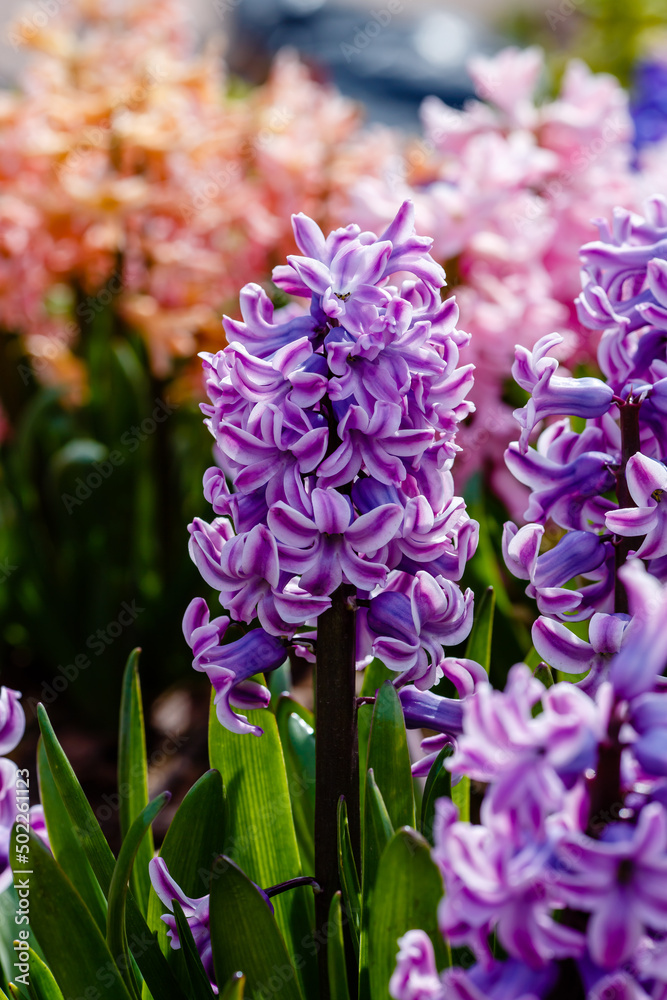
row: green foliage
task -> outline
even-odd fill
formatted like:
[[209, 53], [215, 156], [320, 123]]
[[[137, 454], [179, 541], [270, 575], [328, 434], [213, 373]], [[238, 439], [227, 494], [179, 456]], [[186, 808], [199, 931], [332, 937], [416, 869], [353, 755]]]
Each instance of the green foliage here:
[[467, 643], [465, 654], [466, 658], [473, 660], [481, 664], [489, 674], [491, 662], [491, 647], [495, 606], [496, 602], [494, 588], [489, 585], [481, 601], [476, 604], [473, 628]]
[[[114, 873], [115, 859], [70, 764], [57, 740], [45, 710], [40, 705], [39, 716], [45, 751], [53, 781], [68, 815], [71, 828], [82, 848], [104, 896], [108, 897]], [[132, 896], [128, 895], [125, 916], [130, 949], [153, 996], [168, 995], [176, 1000], [185, 1000], [185, 994], [174, 977]], [[47, 941], [55, 929], [48, 922], [41, 924]], [[70, 884], [63, 872], [54, 862], [63, 879]], [[40, 933], [36, 930], [38, 941], [42, 942]], [[91, 914], [81, 900], [87, 915]], [[51, 969], [55, 973], [53, 965], [49, 962]], [[101, 933], [95, 924], [96, 933]]]
[[415, 827], [415, 804], [410, 759], [402, 710], [396, 690], [388, 679], [382, 685], [378, 692], [372, 717], [367, 762], [367, 768], [373, 770], [376, 783], [382, 795], [391, 822], [395, 828], [405, 825]]
[[33, 949], [29, 947], [29, 963], [30, 967], [28, 987], [28, 994], [32, 1000], [63, 1000], [63, 995], [48, 967]]
[[303, 872], [314, 872], [315, 757], [314, 719], [312, 713], [288, 696], [279, 697], [276, 708], [276, 718], [285, 761], [289, 794]]
[[223, 983], [238, 970], [242, 968], [246, 977], [246, 994], [249, 1000], [263, 1000], [267, 990], [279, 1000], [303, 1000], [296, 968], [290, 957], [300, 965], [306, 960], [299, 951], [289, 952], [276, 920], [255, 885], [230, 859], [225, 859], [226, 863], [219, 871], [211, 890], [210, 921], [216, 979]]
[[329, 913], [330, 934], [328, 940], [328, 951], [327, 960], [331, 1000], [350, 1000], [347, 976], [343, 926], [342, 894], [339, 890], [332, 898]]
[[40, 739], [38, 750], [38, 771], [41, 802], [44, 808], [47, 830], [52, 851], [58, 863], [86, 904], [102, 933], [106, 933], [106, 899], [75, 830], [52, 775], [43, 739]]
[[453, 747], [449, 745], [441, 750], [432, 765], [426, 780], [422, 802], [421, 823], [421, 833], [429, 842], [433, 844], [433, 823], [435, 815], [435, 804], [438, 798], [445, 797], [452, 798], [451, 776], [445, 765], [447, 759], [453, 755]]
[[438, 966], [442, 968], [450, 964], [450, 958], [437, 925], [437, 906], [443, 894], [442, 880], [438, 869], [431, 859], [427, 842], [413, 830], [404, 828], [397, 831], [384, 850], [378, 870], [374, 900], [370, 917], [369, 938], [369, 971], [371, 1000], [387, 1000], [389, 980], [396, 964], [397, 940], [410, 929], [422, 928], [433, 941]]
[[[121, 833], [125, 837], [134, 821], [148, 803], [147, 758], [143, 710], [138, 669], [139, 649], [129, 656], [123, 679], [120, 718], [118, 761], [118, 785], [120, 797], [120, 819]], [[148, 864], [154, 853], [152, 832], [149, 825], [138, 849], [137, 860], [132, 872], [132, 890], [142, 913], [147, 912], [150, 883], [148, 872]]]
[[[204, 774], [186, 794], [169, 827], [159, 853], [164, 860], [172, 877], [188, 896], [198, 898], [208, 893], [215, 873], [211, 866], [223, 850], [225, 831], [225, 807], [223, 786], [219, 772], [211, 770]], [[189, 984], [191, 975], [185, 966], [182, 951], [172, 949], [169, 943], [166, 926], [161, 917], [167, 910], [151, 887], [148, 906], [147, 923], [150, 931], [156, 935], [162, 952], [179, 982]]]
[[163, 793], [145, 807], [133, 823], [124, 839], [114, 870], [109, 890], [107, 921], [107, 942], [109, 949], [114, 956], [122, 956], [122, 967], [129, 991], [139, 994], [133, 974], [127, 941], [125, 917], [128, 887], [133, 866], [142, 842], [153, 821], [171, 798], [168, 793]]
[[[30, 857], [33, 873], [30, 877], [30, 906], [31, 926], [42, 948], [48, 965], [62, 992], [68, 996], [81, 996], [93, 985], [104, 1000], [131, 1000], [132, 994], [126, 989], [116, 961], [85, 904], [49, 852], [35, 835], [30, 834]], [[18, 887], [22, 876], [18, 872], [15, 878]], [[15, 840], [11, 849], [14, 856], [16, 845]]]
[[[260, 739], [248, 734], [242, 738], [221, 727], [212, 703], [209, 728], [209, 753], [211, 765], [220, 771], [227, 791], [227, 820], [226, 853], [256, 884], [265, 888], [302, 875], [301, 861], [292, 812], [284, 756], [275, 716], [268, 708], [248, 711], [249, 720], [263, 729], [264, 733]], [[303, 888], [278, 896], [275, 901], [275, 917], [290, 954], [295, 954], [302, 939], [311, 933], [312, 895], [311, 890]], [[314, 987], [316, 972], [313, 956], [307, 955], [299, 972], [307, 995]], [[303, 781], [311, 780], [302, 773]]]
[[360, 944], [361, 886], [353, 853], [346, 804], [342, 797], [339, 802], [337, 819], [338, 829], [338, 863], [340, 884], [351, 937], [355, 952], [359, 956]]
[[[122, 624], [125, 648], [142, 643], [147, 651], [143, 678], [152, 689], [183, 672], [180, 627], [182, 611], [196, 591], [198, 575], [187, 554], [186, 525], [201, 509], [201, 477], [210, 460], [210, 444], [201, 432], [201, 416], [195, 401], [178, 402], [169, 383], [150, 377], [144, 343], [124, 328], [113, 311], [92, 299], [91, 317], [80, 341], [80, 359], [90, 381], [90, 392], [73, 405], [52, 389], [44, 387], [16, 339], [5, 332], [0, 337], [0, 396], [12, 426], [12, 435], [0, 447], [0, 559], [11, 568], [11, 586], [0, 587], [0, 660], [17, 658], [45, 683], [42, 697], [48, 704], [57, 695], [82, 710], [95, 701], [98, 724], [110, 728], [115, 722], [120, 671], [107, 626], [119, 620], [125, 602], [142, 610]], [[51, 686], [60, 666], [70, 667], [66, 692]]]
[[[362, 832], [360, 866], [355, 860], [344, 799], [338, 809], [339, 890], [331, 900], [325, 943], [314, 928], [312, 891], [302, 887], [272, 897], [274, 916], [260, 890], [299, 876], [314, 856], [313, 839], [315, 724], [312, 714], [288, 696], [277, 697], [273, 709], [249, 712], [251, 721], [264, 729], [263, 737], [236, 736], [221, 727], [212, 709], [209, 730], [211, 769], [190, 789], [173, 817], [160, 851], [171, 875], [189, 897], [209, 896], [214, 967], [222, 999], [263, 1000], [267, 989], [280, 1000], [309, 1000], [318, 996], [316, 957], [324, 942], [332, 1000], [349, 1000], [358, 984], [360, 1000], [385, 1000], [401, 934], [419, 925], [432, 937], [441, 969], [451, 960], [437, 928], [437, 907], [444, 891], [439, 871], [430, 858], [428, 841], [415, 830], [415, 796], [401, 703], [383, 665], [375, 663], [365, 686], [377, 696], [368, 714], [361, 820]], [[167, 800], [166, 793], [147, 803], [146, 750], [136, 651], [129, 659], [124, 676], [119, 743], [119, 786], [124, 807], [122, 847], [116, 860], [44, 710], [40, 708], [39, 780], [54, 856], [31, 836], [34, 976], [27, 1000], [52, 1000], [85, 995], [103, 967], [109, 974], [100, 996], [106, 1000], [211, 1000], [213, 994], [184, 913], [176, 900], [172, 907], [182, 947], [172, 949], [162, 917], [165, 908], [145, 876], [132, 878], [137, 866], [147, 866], [150, 853], [144, 847], [153, 821]], [[426, 782], [420, 821], [423, 832], [430, 837], [435, 799], [450, 793], [465, 815], [470, 790], [462, 783], [451, 790], [445, 766], [449, 747], [439, 755]], [[471, 641], [482, 662], [487, 661], [493, 606], [482, 603]]]
[[173, 904], [179, 939], [190, 985], [189, 994], [193, 1000], [213, 1000], [214, 995], [207, 976], [199, 957], [191, 930], [178, 900], [174, 900]]

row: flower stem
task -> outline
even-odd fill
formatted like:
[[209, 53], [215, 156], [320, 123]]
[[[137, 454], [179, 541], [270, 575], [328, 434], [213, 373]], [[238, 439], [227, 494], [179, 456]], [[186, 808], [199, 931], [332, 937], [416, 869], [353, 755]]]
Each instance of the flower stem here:
[[[639, 411], [641, 403], [630, 398], [624, 404], [619, 404], [621, 439], [621, 464], [616, 473], [616, 490], [620, 509], [636, 506], [629, 491], [625, 472], [628, 460], [640, 450]], [[618, 537], [616, 541], [615, 560], [616, 575], [615, 586], [615, 612], [620, 613], [628, 613], [627, 594], [618, 574], [618, 569], [624, 564], [631, 549], [636, 548], [638, 543], [635, 537]]]
[[[315, 896], [316, 928], [320, 933], [327, 923], [331, 900], [338, 887], [337, 807], [340, 796], [344, 796], [347, 804], [351, 838], [358, 864], [360, 836], [358, 758], [356, 719], [355, 663], [356, 657], [355, 613], [348, 603], [348, 587], [342, 585], [332, 596], [332, 607], [318, 618], [316, 685], [316, 791], [315, 814], [315, 876], [323, 891]], [[328, 1000], [329, 992], [326, 943], [319, 950], [320, 1000]]]

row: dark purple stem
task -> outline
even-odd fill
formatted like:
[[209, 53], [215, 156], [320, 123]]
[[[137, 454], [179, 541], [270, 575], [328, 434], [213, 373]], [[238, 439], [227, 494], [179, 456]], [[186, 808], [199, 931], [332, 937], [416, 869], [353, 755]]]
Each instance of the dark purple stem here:
[[[355, 613], [348, 600], [351, 589], [343, 584], [332, 596], [332, 607], [318, 618], [316, 685], [316, 791], [315, 814], [315, 876], [322, 890], [315, 898], [316, 929], [321, 930], [327, 923], [331, 899], [339, 887], [337, 831], [337, 809], [340, 796], [344, 796], [347, 804], [351, 838], [358, 864], [360, 835], [355, 673], [356, 649]], [[320, 1000], [330, 1000], [326, 944], [318, 953]]]
[[315, 892], [319, 893], [321, 890], [319, 883], [313, 878], [308, 876], [300, 876], [275, 885], [264, 890], [266, 896], [271, 898], [291, 889], [302, 887], [312, 886]]
[[617, 708], [612, 714], [605, 740], [599, 747], [596, 772], [589, 785], [589, 816], [587, 830], [588, 835], [597, 838], [612, 820], [617, 819], [623, 804], [621, 782], [621, 761], [622, 747], [619, 737], [622, 720]]
[[[623, 508], [636, 506], [630, 494], [625, 473], [628, 460], [640, 450], [639, 410], [641, 403], [630, 398], [624, 404], [619, 404], [621, 437], [621, 463], [616, 473], [616, 489], [619, 506]], [[631, 549], [637, 549], [638, 539], [631, 537], [618, 537], [616, 541], [615, 558], [616, 577], [615, 584], [615, 612], [620, 613], [628, 613], [627, 593], [618, 575], [618, 569], [624, 564]]]

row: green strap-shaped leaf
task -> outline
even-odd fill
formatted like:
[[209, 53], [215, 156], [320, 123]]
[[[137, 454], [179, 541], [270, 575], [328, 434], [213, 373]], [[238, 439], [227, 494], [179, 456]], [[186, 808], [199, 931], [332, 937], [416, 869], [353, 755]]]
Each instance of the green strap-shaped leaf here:
[[470, 794], [471, 788], [469, 776], [463, 776], [457, 783], [452, 786], [451, 793], [452, 802], [458, 807], [459, 815], [459, 819], [463, 822], [470, 822]]
[[397, 831], [383, 852], [378, 871], [369, 924], [369, 953], [370, 993], [372, 1000], [387, 1000], [389, 981], [396, 966], [396, 959], [399, 948], [398, 941], [408, 930], [419, 928], [425, 931], [433, 941], [438, 968], [442, 968], [450, 964], [448, 952], [438, 928], [437, 919], [437, 908], [443, 893], [443, 883], [438, 869], [432, 860], [428, 843], [414, 830], [404, 828]]
[[332, 898], [329, 911], [329, 933], [327, 939], [327, 960], [330, 996], [331, 1000], [350, 1000], [347, 978], [345, 950], [344, 946], [342, 900], [341, 892], [337, 891]]
[[288, 787], [303, 872], [314, 872], [314, 823], [315, 801], [315, 745], [314, 722], [313, 715], [288, 696], [280, 696], [276, 709], [276, 718], [287, 770]]
[[[135, 649], [128, 659], [123, 678], [120, 714], [118, 762], [118, 791], [120, 800], [119, 812], [121, 835], [125, 837], [134, 821], [148, 803], [147, 759], [143, 707], [138, 669], [139, 649]], [[152, 832], [149, 827], [140, 845], [137, 859], [132, 872], [131, 886], [134, 897], [144, 916], [147, 911], [150, 883], [148, 865], [154, 854], [154, 848]]]
[[369, 769], [366, 779], [363, 820], [362, 916], [361, 921], [359, 975], [359, 995], [362, 999], [369, 996], [369, 982], [368, 953], [369, 949], [368, 932], [373, 895], [379, 863], [386, 846], [394, 832], [382, 795], [375, 781], [373, 771]]
[[86, 798], [73, 770], [56, 737], [44, 706], [38, 705], [38, 717], [45, 751], [52, 776], [71, 821], [75, 833], [81, 844], [105, 896], [110, 886], [115, 860], [112, 852], [104, 836], [94, 813]]
[[490, 585], [484, 594], [474, 617], [474, 624], [466, 648], [465, 657], [479, 663], [484, 667], [488, 675], [490, 669], [493, 623], [496, 602], [494, 588]]
[[[20, 894], [24, 880], [29, 882], [31, 927], [44, 953], [46, 961], [62, 993], [68, 997], [81, 997], [95, 989], [100, 1000], [130, 1000], [130, 996], [104, 939], [85, 904], [40, 839], [30, 833], [30, 857], [32, 874], [22, 877], [20, 873], [15, 874], [15, 886]], [[11, 851], [16, 852], [15, 829]]]
[[123, 956], [126, 982], [131, 992], [135, 987], [127, 943], [125, 911], [129, 884], [133, 866], [143, 839], [156, 817], [172, 797], [165, 791], [144, 808], [133, 823], [123, 841], [113, 874], [108, 897], [107, 932], [107, 943], [113, 956]]
[[415, 803], [410, 759], [403, 713], [398, 694], [390, 681], [385, 681], [378, 692], [372, 719], [367, 764], [374, 773], [375, 780], [384, 800], [388, 814], [394, 828], [406, 825], [415, 827]]
[[190, 987], [189, 992], [192, 1000], [214, 1000], [214, 996], [208, 977], [200, 959], [192, 933], [180, 903], [175, 899], [173, 904], [179, 940], [189, 978]]
[[67, 811], [52, 776], [43, 740], [41, 737], [38, 746], [38, 771], [40, 792], [51, 849], [58, 863], [86, 904], [102, 933], [106, 934], [106, 900], [79, 840], [75, 833]]
[[[76, 834], [103, 892], [108, 896], [115, 865], [115, 859], [71, 766], [56, 737], [45, 709], [41, 704], [38, 708], [39, 723], [51, 774]], [[168, 996], [174, 1000], [187, 1000], [159, 948], [133, 898], [129, 896], [127, 904], [128, 943], [153, 997]]]
[[29, 962], [30, 968], [28, 976], [28, 994], [32, 1000], [63, 1000], [63, 995], [56, 982], [50, 970], [33, 949], [29, 947]]
[[225, 986], [220, 992], [219, 996], [219, 1000], [243, 1000], [244, 996], [246, 979], [242, 973], [236, 972], [229, 980]]
[[[189, 790], [171, 822], [159, 853], [177, 883], [188, 896], [197, 898], [208, 894], [215, 874], [210, 868], [222, 852], [225, 836], [225, 803], [221, 776], [218, 771], [209, 770]], [[188, 981], [182, 949], [171, 949], [167, 927], [160, 916], [168, 910], [151, 887], [147, 921], [151, 931], [156, 932], [160, 947], [175, 975], [184, 986]]]
[[[367, 760], [369, 739], [373, 710], [373, 706], [369, 704], [363, 704], [358, 707], [357, 720], [359, 750], [360, 800], [363, 804], [365, 781], [368, 764]], [[365, 668], [361, 691], [361, 697], [373, 697], [384, 682], [394, 676], [390, 670], [378, 659], [374, 658], [369, 665]]]
[[359, 955], [360, 939], [361, 893], [359, 879], [353, 853], [345, 800], [342, 796], [339, 801], [337, 817], [338, 835], [338, 862], [339, 876], [345, 908], [348, 917], [351, 937], [357, 956]]
[[435, 814], [435, 804], [438, 799], [444, 796], [451, 798], [451, 775], [445, 766], [446, 760], [453, 755], [454, 749], [452, 745], [448, 745], [441, 750], [430, 769], [425, 784], [422, 802], [421, 825], [421, 831], [423, 835], [429, 842], [433, 844], [433, 826]]
[[[267, 709], [248, 711], [248, 719], [263, 730], [263, 736], [233, 734], [220, 724], [212, 704], [209, 729], [209, 748], [211, 765], [220, 770], [227, 792], [228, 812], [226, 846], [225, 851], [256, 884], [265, 888], [302, 875], [301, 862], [293, 820], [284, 758], [275, 716]], [[300, 888], [276, 897], [274, 905], [276, 919], [291, 955], [297, 952], [300, 941], [311, 933], [310, 906], [307, 895], [311, 890]], [[310, 996], [316, 991], [316, 967], [313, 955], [306, 955], [300, 974], [303, 978], [305, 992]]]
[[369, 769], [367, 776], [364, 809], [363, 853], [363, 890], [365, 899], [367, 892], [372, 892], [376, 879], [377, 871], [382, 854], [394, 831], [383, 797], [375, 781], [373, 769]]
[[246, 975], [246, 994], [249, 1000], [265, 1000], [267, 994], [279, 1000], [303, 1000], [298, 977], [275, 918], [265, 900], [247, 876], [229, 858], [212, 885], [210, 908], [210, 923], [216, 981], [225, 983], [238, 970]]

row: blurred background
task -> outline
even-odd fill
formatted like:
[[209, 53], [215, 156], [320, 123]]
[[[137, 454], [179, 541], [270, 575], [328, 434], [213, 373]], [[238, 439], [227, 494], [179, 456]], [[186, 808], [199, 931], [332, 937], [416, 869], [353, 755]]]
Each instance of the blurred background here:
[[[3, 0], [0, 63], [0, 644], [2, 683], [23, 691], [30, 729], [22, 754], [34, 754], [34, 705], [45, 701], [74, 763], [98, 805], [115, 784], [115, 734], [121, 672], [130, 649], [139, 644], [156, 784], [189, 785], [204, 767], [208, 683], [198, 686], [180, 628], [183, 610], [194, 595], [209, 596], [187, 556], [187, 526], [194, 516], [208, 516], [200, 481], [213, 456], [198, 406], [204, 397], [197, 352], [223, 348], [222, 314], [238, 316], [238, 291], [247, 280], [264, 283], [278, 306], [286, 304], [270, 282], [271, 268], [293, 250], [289, 215], [304, 210], [326, 229], [353, 221], [380, 232], [406, 195], [416, 200], [419, 231], [437, 237], [433, 252], [445, 265], [480, 372], [478, 415], [463, 434], [459, 482], [473, 511], [489, 528], [467, 581], [478, 591], [492, 582], [499, 593], [497, 673], [501, 674], [531, 647], [521, 588], [505, 574], [495, 542], [504, 518], [521, 514], [522, 495], [508, 488], [499, 456], [513, 433], [509, 371], [515, 339], [530, 343], [553, 328], [566, 330], [565, 360], [584, 371], [593, 355], [575, 314], [578, 245], [596, 234], [590, 220], [664, 187], [667, 109], [663, 3], [637, 0], [469, 0], [464, 5], [422, 0], [190, 0], [186, 7], [173, 0], [37, 0], [28, 4]], [[163, 750], [174, 734], [181, 741], [179, 754]]]

